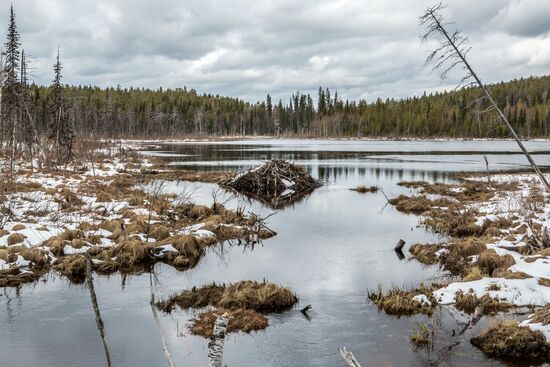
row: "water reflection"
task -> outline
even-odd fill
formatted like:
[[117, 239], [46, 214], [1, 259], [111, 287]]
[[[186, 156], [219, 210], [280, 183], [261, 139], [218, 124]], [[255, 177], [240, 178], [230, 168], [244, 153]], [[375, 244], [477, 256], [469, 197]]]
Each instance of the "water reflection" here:
[[[270, 327], [260, 333], [229, 335], [224, 352], [224, 365], [233, 366], [344, 366], [336, 350], [340, 346], [347, 346], [364, 366], [424, 366], [432, 362], [434, 357], [412, 352], [408, 338], [417, 321], [428, 322], [425, 316], [397, 319], [386, 316], [366, 301], [367, 290], [382, 286], [402, 285], [410, 286], [439, 277], [437, 269], [421, 267], [417, 262], [399, 259], [392, 248], [400, 237], [407, 242], [404, 252], [407, 257], [407, 247], [413, 243], [435, 242], [438, 238], [418, 227], [418, 218], [398, 213], [381, 194], [360, 195], [348, 189], [358, 185], [379, 186], [390, 196], [409, 193], [409, 189], [396, 185], [403, 180], [452, 181], [452, 172], [461, 169], [485, 169], [473, 156], [436, 156], [411, 162], [406, 159], [367, 159], [361, 144], [317, 143], [318, 150], [310, 149], [312, 145], [287, 144], [283, 146], [248, 144], [194, 144], [162, 146], [162, 151], [188, 155], [162, 158], [187, 162], [215, 162], [211, 165], [195, 165], [194, 170], [243, 169], [272, 157], [301, 159], [311, 174], [327, 183], [302, 201], [277, 212], [267, 223], [278, 235], [252, 247], [230, 242], [211, 247], [195, 268], [181, 273], [164, 263], [155, 266], [158, 283], [153, 287], [158, 300], [186, 288], [213, 282], [234, 282], [246, 279], [271, 281], [293, 288], [301, 298], [297, 309], [269, 316]], [[48, 275], [47, 282], [23, 286], [19, 292], [10, 288], [0, 296], [0, 355], [12, 366], [104, 366], [103, 348], [97, 332], [87, 290], [82, 285], [71, 285], [66, 279]], [[108, 277], [96, 276], [95, 285], [114, 365], [141, 367], [166, 364], [149, 304], [149, 274], [121, 275]], [[180, 311], [161, 316], [161, 323], [171, 354], [178, 365], [205, 366], [207, 359], [207, 340], [187, 334], [186, 323], [195, 316], [193, 312]], [[459, 345], [436, 364], [451, 366], [495, 366], [503, 363], [488, 360], [469, 345], [466, 334]], [[211, 206], [213, 184], [174, 183], [165, 184], [164, 190], [179, 194], [191, 190], [194, 202]], [[237, 196], [226, 203], [230, 208], [243, 207], [265, 217], [272, 209], [256, 201]], [[456, 320], [444, 313], [436, 322], [441, 333], [441, 348], [445, 347], [446, 333], [456, 327]], [[298, 309], [312, 304], [309, 321]], [[234, 195], [224, 192], [217, 199], [223, 202]], [[491, 163], [518, 164], [498, 159]]]

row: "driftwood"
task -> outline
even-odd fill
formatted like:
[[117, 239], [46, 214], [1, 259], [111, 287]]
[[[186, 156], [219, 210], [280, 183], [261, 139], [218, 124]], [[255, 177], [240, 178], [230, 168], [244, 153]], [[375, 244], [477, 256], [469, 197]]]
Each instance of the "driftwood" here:
[[361, 367], [361, 366], [354, 356], [352, 352], [348, 351], [347, 351], [345, 347], [338, 349], [340, 354], [346, 363], [351, 367]]
[[243, 194], [258, 200], [274, 208], [280, 208], [293, 203], [303, 198], [322, 185], [302, 168], [284, 160], [271, 160], [253, 169], [238, 174], [233, 178], [220, 182], [221, 186], [232, 189], [239, 193]]
[[396, 251], [402, 252], [402, 250], [405, 244], [405, 241], [401, 239], [400, 239], [395, 246], [394, 249]]
[[97, 299], [93, 283], [92, 272], [92, 263], [90, 254], [87, 252], [85, 253], [86, 263], [86, 281], [89, 292], [90, 292], [91, 300], [95, 316], [96, 323], [103, 343], [107, 364], [108, 367], [112, 366], [111, 365], [111, 360], [109, 351], [107, 341], [104, 330], [104, 324], [101, 317], [97, 301]]
[[223, 352], [225, 335], [229, 320], [225, 315], [221, 315], [216, 318], [213, 330], [213, 334], [211, 339], [208, 345], [209, 351], [208, 358], [209, 362], [208, 367], [222, 367]]
[[150, 276], [150, 291], [151, 293], [150, 304], [153, 314], [155, 322], [160, 334], [163, 350], [167, 363], [169, 367], [176, 367], [174, 362], [169, 351], [166, 340], [163, 333], [160, 325], [160, 321], [156, 310], [154, 293], [153, 291], [152, 270]]

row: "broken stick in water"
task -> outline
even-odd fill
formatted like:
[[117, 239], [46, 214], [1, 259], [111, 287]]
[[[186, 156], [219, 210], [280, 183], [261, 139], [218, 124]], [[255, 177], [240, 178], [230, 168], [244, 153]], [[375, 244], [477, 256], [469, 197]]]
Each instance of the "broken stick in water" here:
[[106, 338], [104, 330], [104, 325], [100, 313], [94, 288], [92, 274], [92, 263], [90, 254], [87, 252], [85, 253], [86, 261], [86, 280], [87, 284], [90, 294], [96, 322], [103, 344], [106, 357], [107, 365], [109, 367], [111, 366], [111, 362], [110, 355]]
[[222, 361], [224, 344], [224, 340], [229, 321], [225, 314], [217, 317], [214, 324], [213, 333], [212, 337], [208, 345], [209, 351], [208, 357], [209, 363], [209, 367], [222, 367]]
[[153, 313], [154, 319], [160, 334], [164, 353], [169, 367], [176, 367], [174, 362], [168, 349], [168, 347], [160, 325], [160, 320], [159, 320], [155, 305], [155, 299], [153, 289], [153, 285], [152, 278], [153, 270], [151, 270], [150, 275], [150, 288], [151, 294], [150, 305]]
[[351, 367], [361, 367], [361, 366], [354, 356], [352, 352], [348, 351], [347, 351], [345, 347], [338, 349], [340, 354], [346, 363]]
[[402, 250], [405, 244], [405, 241], [401, 239], [400, 239], [395, 246], [394, 249], [396, 251], [402, 252]]

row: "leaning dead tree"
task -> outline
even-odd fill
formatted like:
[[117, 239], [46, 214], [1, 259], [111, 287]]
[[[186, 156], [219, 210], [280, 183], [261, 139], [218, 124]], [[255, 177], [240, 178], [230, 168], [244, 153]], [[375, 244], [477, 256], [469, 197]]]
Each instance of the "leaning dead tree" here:
[[104, 324], [100, 312], [94, 287], [92, 273], [92, 260], [89, 252], [85, 252], [86, 266], [86, 281], [88, 289], [90, 293], [93, 309], [95, 316], [96, 323], [103, 343], [107, 365], [109, 367], [111, 367], [111, 361], [110, 354], [106, 337], [105, 333]]
[[443, 3], [439, 3], [438, 5], [428, 8], [422, 17], [420, 17], [420, 24], [426, 27], [426, 33], [422, 36], [422, 40], [425, 41], [433, 37], [443, 38], [440, 45], [430, 53], [426, 60], [426, 64], [434, 64], [433, 70], [442, 70], [440, 78], [445, 79], [448, 73], [457, 67], [461, 67], [466, 72], [457, 87], [464, 87], [477, 85], [482, 91], [484, 95], [483, 97], [489, 101], [490, 106], [486, 111], [495, 110], [499, 119], [503, 121], [514, 139], [539, 177], [548, 192], [550, 192], [550, 185], [516, 133], [507, 118], [502, 111], [467, 59], [467, 54], [472, 49], [468, 45], [468, 38], [457, 30], [451, 33], [447, 30], [447, 26], [452, 24], [445, 21], [441, 13], [445, 7]]

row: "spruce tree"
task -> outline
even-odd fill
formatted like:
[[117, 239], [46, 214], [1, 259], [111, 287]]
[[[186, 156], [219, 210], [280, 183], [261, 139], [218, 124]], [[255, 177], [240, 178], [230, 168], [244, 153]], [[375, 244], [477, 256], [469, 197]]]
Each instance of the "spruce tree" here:
[[[61, 81], [62, 77], [61, 73], [62, 69], [59, 50], [58, 49], [56, 61], [53, 68], [54, 72], [54, 78], [50, 87], [50, 119], [48, 129], [48, 138], [53, 141], [59, 159], [60, 158], [64, 158], [69, 160], [73, 158], [73, 154], [72, 150], [73, 146], [74, 133], [69, 121], [66, 109], [66, 104], [64, 96], [64, 88]], [[62, 150], [64, 150], [64, 154], [62, 155]]]
[[19, 34], [16, 27], [14, 10], [13, 12], [13, 5], [10, 9], [10, 20], [7, 35], [7, 40], [4, 46], [4, 51], [3, 55], [4, 63], [3, 67], [4, 83], [2, 97], [2, 109], [1, 113], [2, 117], [2, 140], [8, 139], [11, 146], [15, 145], [15, 132], [18, 116], [19, 96], [19, 91], [20, 83], [18, 75], [20, 60], [20, 48]]

